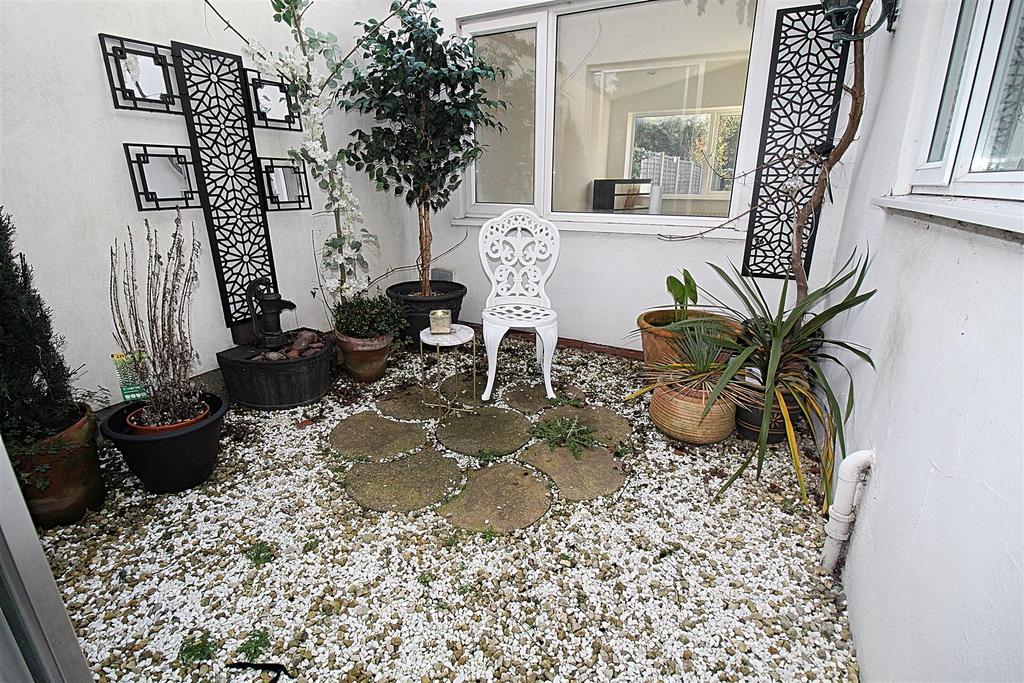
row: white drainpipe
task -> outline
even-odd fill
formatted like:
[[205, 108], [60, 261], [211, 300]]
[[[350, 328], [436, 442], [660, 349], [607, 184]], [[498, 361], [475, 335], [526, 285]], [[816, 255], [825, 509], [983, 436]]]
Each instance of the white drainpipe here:
[[833, 573], [844, 546], [850, 535], [850, 528], [854, 518], [854, 505], [859, 484], [864, 473], [873, 466], [875, 459], [874, 450], [860, 450], [846, 457], [840, 465], [836, 490], [828, 521], [825, 527], [826, 538], [821, 563], [822, 567], [830, 573]]

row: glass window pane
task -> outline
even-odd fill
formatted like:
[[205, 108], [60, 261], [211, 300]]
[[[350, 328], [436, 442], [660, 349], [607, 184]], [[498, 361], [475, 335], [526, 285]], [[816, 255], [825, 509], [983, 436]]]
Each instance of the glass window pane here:
[[927, 162], [939, 162], [945, 158], [954, 109], [957, 102], [978, 0], [963, 0], [959, 15], [957, 28], [948, 65], [937, 117], [927, 158]]
[[491, 87], [487, 88], [488, 96], [508, 102], [508, 109], [497, 111], [497, 117], [508, 129], [501, 133], [487, 127], [477, 132], [478, 140], [487, 148], [476, 164], [476, 202], [488, 203], [532, 204], [534, 200], [534, 169], [536, 53], [536, 28], [531, 28], [476, 37], [476, 51], [485, 61], [504, 70], [504, 76], [499, 76]]
[[653, 1], [558, 16], [556, 43], [553, 192], [552, 205], [555, 211], [584, 212], [621, 212], [720, 217], [728, 215], [733, 183], [719, 176], [733, 174], [753, 22], [748, 12], [737, 12], [735, 3], [684, 3], [677, 0]]
[[981, 132], [972, 163], [971, 172], [1019, 171], [1024, 169], [1024, 31], [1022, 27], [1024, 15], [1024, 2], [1016, 2], [1011, 8], [1002, 39], [995, 72], [984, 115]]

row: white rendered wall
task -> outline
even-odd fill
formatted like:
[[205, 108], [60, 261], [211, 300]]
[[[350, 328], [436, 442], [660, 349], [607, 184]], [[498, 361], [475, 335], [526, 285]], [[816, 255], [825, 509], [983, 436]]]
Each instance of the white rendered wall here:
[[879, 292], [860, 312], [830, 327], [829, 334], [870, 346], [878, 371], [856, 365], [857, 407], [846, 436], [851, 449], [873, 448], [877, 456], [856, 520], [844, 577], [852, 631], [864, 681], [1024, 681], [1024, 555], [1022, 551], [1024, 422], [1024, 249], [1019, 240], [967, 226], [885, 212], [870, 203], [875, 196], [904, 193], [923, 138], [929, 134], [928, 97], [935, 65], [943, 61], [934, 51], [946, 3], [912, 0], [902, 4], [899, 31], [893, 36], [878, 35], [869, 41], [868, 109], [860, 142], [861, 161], [844, 169], [853, 178], [836, 257], [870, 245], [873, 261], [868, 284]]
[[[114, 351], [108, 301], [109, 250], [114, 237], [122, 238], [129, 223], [141, 239], [145, 217], [166, 236], [173, 222], [174, 211], [137, 212], [122, 147], [123, 142], [189, 145], [183, 116], [114, 110], [97, 35], [101, 32], [163, 44], [177, 40], [240, 54], [242, 45], [199, 0], [128, 2], [88, 1], [65, 2], [4, 0], [0, 9], [0, 200], [17, 224], [16, 248], [24, 252], [35, 270], [37, 286], [52, 309], [55, 329], [67, 338], [65, 353], [71, 367], [85, 364], [84, 386], [106, 385], [117, 396], [117, 381], [108, 356]], [[310, 234], [315, 221], [309, 211], [269, 212], [268, 218], [281, 294], [299, 304], [295, 314], [286, 314], [285, 324], [325, 327], [322, 305], [308, 294], [316, 281]], [[203, 249], [193, 317], [193, 340], [200, 357], [198, 372], [216, 368], [215, 353], [232, 345], [225, 325], [201, 208], [183, 211], [185, 222], [194, 221]], [[374, 267], [409, 262], [404, 235], [400, 228], [405, 222], [404, 208], [372, 190], [362, 175], [352, 178], [368, 223], [381, 237], [382, 253]], [[216, 3], [242, 33], [273, 49], [291, 43], [286, 27], [275, 23], [267, 0], [225, 1]], [[348, 43], [354, 21], [381, 14], [388, 6], [384, 0], [319, 1], [307, 14], [307, 23], [321, 30], [334, 32]], [[300, 145], [302, 133], [256, 130], [257, 153], [263, 156], [286, 156], [287, 148]], [[347, 119], [338, 113], [328, 124], [335, 145], [343, 143]], [[316, 224], [329, 229], [330, 218], [317, 218]], [[314, 183], [314, 208], [320, 200]]]

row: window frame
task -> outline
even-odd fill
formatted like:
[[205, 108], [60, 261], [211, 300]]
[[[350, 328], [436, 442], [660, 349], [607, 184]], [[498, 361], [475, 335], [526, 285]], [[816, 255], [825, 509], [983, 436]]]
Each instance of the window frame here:
[[[562, 230], [647, 235], [694, 236], [722, 224], [727, 219], [710, 217], [553, 211], [552, 207], [555, 95], [553, 91], [558, 18], [567, 14], [638, 4], [655, 0], [558, 0], [462, 17], [456, 20], [459, 34], [467, 37], [536, 28], [536, 108], [533, 204], [503, 204], [476, 202], [476, 165], [468, 166], [457, 200], [455, 225], [474, 226], [511, 208], [530, 208]], [[763, 130], [763, 113], [774, 40], [774, 23], [777, 10], [807, 5], [808, 0], [758, 0], [755, 11], [746, 76], [736, 163], [736, 169], [750, 170], [755, 167]], [[725, 227], [705, 236], [712, 238], [743, 240], [747, 236], [746, 213], [753, 199], [753, 174], [749, 173], [734, 180], [728, 215], [733, 218]]]
[[938, 195], [971, 198], [1021, 200], [1024, 193], [1024, 171], [1004, 171], [974, 172], [971, 167], [978, 146], [986, 107], [993, 91], [997, 63], [1012, 0], [978, 0], [968, 40], [965, 63], [946, 141], [944, 158], [930, 163], [928, 157], [939, 113], [953, 47], [960, 24], [961, 3], [952, 3], [947, 11], [939, 44], [945, 59], [939, 61], [934, 72], [926, 130], [922, 138], [917, 167], [911, 178], [911, 194]]

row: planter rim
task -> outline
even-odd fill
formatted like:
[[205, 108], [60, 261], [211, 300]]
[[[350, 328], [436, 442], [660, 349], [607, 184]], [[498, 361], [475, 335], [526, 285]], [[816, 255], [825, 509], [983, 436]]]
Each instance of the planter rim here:
[[[639, 314], [636, 321], [638, 330], [645, 334], [654, 334], [660, 336], [673, 336], [672, 332], [664, 329], [663, 326], [656, 325], [649, 321], [648, 316], [652, 317], [656, 314], [675, 312], [673, 308], [660, 308], [645, 311]], [[720, 320], [728, 326], [737, 330], [740, 327], [726, 316], [711, 309], [696, 307], [690, 307], [688, 310], [688, 318], [697, 317], [689, 313], [700, 313], [702, 317], [712, 318]]]
[[416, 294], [402, 292], [401, 289], [410, 286], [417, 287], [421, 284], [419, 280], [398, 282], [387, 287], [385, 291], [388, 296], [395, 297], [408, 301], [425, 302], [441, 302], [462, 297], [468, 292], [468, 288], [461, 283], [451, 280], [430, 280], [432, 287], [439, 284], [443, 288], [451, 287], [451, 291], [443, 293], [436, 293], [432, 296], [427, 297]]
[[209, 412], [206, 417], [179, 429], [150, 434], [139, 434], [128, 431], [122, 431], [114, 429], [109, 425], [113, 417], [121, 415], [120, 420], [127, 424], [127, 414], [145, 405], [145, 401], [137, 401], [124, 406], [107, 416], [100, 425], [100, 430], [104, 437], [112, 441], [118, 441], [130, 443], [142, 443], [177, 437], [202, 429], [210, 422], [220, 419], [228, 410], [228, 403], [217, 395], [204, 392], [200, 392], [200, 397], [210, 408]]
[[80, 430], [93, 418], [93, 412], [91, 408], [87, 403], [81, 402], [75, 402], [82, 410], [82, 414], [80, 418], [70, 425], [62, 430], [56, 433], [39, 440], [33, 445], [36, 447], [47, 446], [53, 443], [58, 443], [66, 437], [69, 433]]
[[344, 350], [364, 351], [378, 350], [386, 346], [390, 345], [393, 340], [394, 334], [388, 334], [368, 338], [348, 336], [336, 330], [334, 332], [338, 342]]
[[125, 417], [125, 421], [135, 433], [142, 434], [152, 434], [165, 433], [179, 430], [201, 421], [209, 415], [210, 411], [210, 405], [206, 401], [202, 401], [204, 407], [199, 414], [192, 418], [167, 425], [149, 426], [136, 423], [132, 418], [144, 409], [145, 405], [130, 412]]

